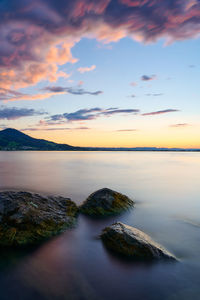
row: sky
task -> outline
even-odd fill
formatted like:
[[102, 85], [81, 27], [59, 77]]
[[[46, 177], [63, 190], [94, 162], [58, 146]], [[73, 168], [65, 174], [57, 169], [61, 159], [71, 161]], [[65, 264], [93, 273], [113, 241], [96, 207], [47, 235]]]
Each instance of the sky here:
[[133, 147], [173, 147], [200, 148], [200, 86], [199, 82], [200, 66], [199, 56], [200, 50], [200, 0], [192, 0], [68, 0], [0, 0], [0, 129], [15, 128], [36, 138], [42, 138], [60, 143], [65, 143], [78, 146]]

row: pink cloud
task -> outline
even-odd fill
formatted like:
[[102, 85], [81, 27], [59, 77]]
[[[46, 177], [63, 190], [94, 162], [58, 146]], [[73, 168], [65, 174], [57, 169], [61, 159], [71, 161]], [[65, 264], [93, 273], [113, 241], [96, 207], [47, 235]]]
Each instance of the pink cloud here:
[[[43, 80], [47, 80], [51, 82], [55, 82], [61, 77], [68, 78], [69, 74], [60, 71], [59, 66], [68, 63], [72, 64], [77, 62], [77, 58], [73, 57], [71, 50], [78, 41], [83, 38], [94, 38], [104, 43], [116, 42], [125, 37], [130, 37], [140, 42], [148, 43], [153, 42], [161, 38], [165, 38], [168, 43], [175, 41], [198, 37], [200, 33], [200, 2], [196, 0], [164, 0], [120, 0], [116, 1], [112, 0], [83, 0], [65, 1], [47, 0], [27, 1], [20, 0], [16, 1], [9, 1], [9, 4], [1, 3], [0, 18], [0, 38], [1, 42], [0, 53], [0, 87], [9, 88], [22, 88], [30, 85], [34, 85]], [[85, 68], [80, 68], [81, 72], [87, 71], [91, 71], [90, 67]]]
[[79, 0], [74, 2], [74, 6], [72, 10], [72, 16], [76, 18], [78, 18], [82, 17], [87, 14], [92, 13], [99, 15], [100, 15], [104, 12], [110, 1], [111, 0], [99, 0], [98, 2], [89, 0]]
[[43, 100], [49, 98], [55, 95], [61, 94], [65, 94], [68, 93], [64, 91], [56, 92], [50, 92], [31, 94], [26, 94], [18, 92], [14, 90], [11, 90], [0, 88], [0, 101], [7, 102], [17, 101], [21, 101], [26, 100], [26, 101]]
[[131, 82], [130, 85], [134, 87], [135, 86], [137, 86], [137, 83], [135, 82]]
[[81, 80], [78, 82], [78, 86], [82, 86], [84, 83], [85, 82]]
[[143, 113], [142, 116], [152, 116], [166, 114], [174, 112], [179, 112], [179, 110], [175, 109], [166, 109], [164, 110], [156, 111], [147, 113]]
[[82, 67], [78, 68], [78, 70], [81, 74], [82, 73], [90, 72], [96, 69], [96, 65], [92, 65], [91, 67]]

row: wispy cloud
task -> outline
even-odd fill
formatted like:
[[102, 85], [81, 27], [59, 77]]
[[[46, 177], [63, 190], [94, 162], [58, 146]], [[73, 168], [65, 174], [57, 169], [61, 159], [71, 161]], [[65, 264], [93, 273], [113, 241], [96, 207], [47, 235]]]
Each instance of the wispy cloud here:
[[[26, 101], [41, 100], [49, 98], [57, 94], [58, 93], [53, 92], [39, 93], [33, 94], [29, 94], [20, 92], [13, 90], [2, 88], [0, 88], [0, 101], [6, 102], [15, 101], [20, 101], [24, 100]], [[60, 94], [61, 94], [65, 93], [61, 91]]]
[[137, 109], [114, 109], [110, 108], [112, 109], [108, 109], [101, 112], [101, 115], [106, 115], [108, 116], [116, 114], [135, 114], [139, 113], [139, 110]]
[[165, 109], [167, 110], [163, 110], [146, 113], [143, 113], [142, 116], [149, 116], [158, 115], [170, 113], [174, 112], [178, 112], [180, 110], [174, 109]]
[[78, 86], [82, 86], [84, 83], [85, 82], [81, 80], [78, 82]]
[[90, 72], [96, 69], [96, 65], [92, 65], [91, 67], [82, 67], [78, 68], [78, 71], [82, 74], [83, 73]]
[[114, 131], [118, 132], [135, 132], [139, 130], [136, 129], [121, 129], [117, 130]]
[[53, 121], [57, 122], [59, 121], [63, 122], [63, 120], [67, 120], [68, 122], [79, 121], [85, 121], [94, 120], [100, 117], [105, 116], [109, 116], [121, 114], [124, 115], [128, 115], [140, 113], [138, 109], [126, 109], [112, 108], [104, 109], [96, 107], [96, 108], [87, 109], [83, 109], [70, 113], [68, 113], [53, 115], [49, 118], [48, 118], [47, 122], [51, 122]]
[[148, 76], [149, 75], [143, 75], [142, 77], [141, 75], [141, 80], [144, 81], [151, 81], [156, 79], [157, 78], [156, 75], [152, 75]]
[[21, 129], [21, 131], [67, 131], [82, 130], [87, 130], [91, 129], [88, 127], [84, 127], [85, 126], [81, 127], [72, 128], [68, 127], [59, 127], [61, 128], [57, 127], [43, 128], [33, 127]]
[[45, 112], [41, 111], [37, 111], [33, 109], [23, 108], [18, 108], [14, 107], [10, 108], [4, 107], [0, 107], [0, 119], [15, 120], [24, 117], [28, 117], [32, 116], [48, 114]]
[[173, 124], [168, 127], [170, 127], [177, 128], [190, 126], [190, 124], [186, 123], [176, 123], [178, 124]]
[[131, 82], [130, 85], [134, 87], [138, 85], [137, 84], [136, 82]]
[[152, 93], [154, 94], [149, 93], [144, 95], [149, 96], [157, 97], [165, 95], [162, 93]]
[[74, 95], [90, 95], [97, 96], [103, 93], [104, 92], [100, 90], [92, 92], [82, 89], [84, 88], [76, 87], [65, 87], [56, 86], [52, 87], [47, 87], [43, 88], [43, 90], [48, 91], [54, 93], [68, 93]]
[[14, 90], [2, 88], [0, 86], [0, 101], [4, 100], [8, 100], [12, 98], [19, 98], [23, 96], [24, 96], [24, 94]]

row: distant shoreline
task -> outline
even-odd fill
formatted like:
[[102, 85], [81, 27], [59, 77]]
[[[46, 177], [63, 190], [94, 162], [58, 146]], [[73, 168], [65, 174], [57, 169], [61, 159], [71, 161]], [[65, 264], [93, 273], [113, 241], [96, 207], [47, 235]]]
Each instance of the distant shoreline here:
[[52, 150], [26, 149], [28, 150], [22, 149], [0, 149], [0, 152], [200, 152], [200, 149], [158, 149], [128, 149], [130, 148], [124, 149], [126, 148], [122, 149], [114, 148], [116, 149], [110, 148], [99, 148], [91, 149], [93, 148], [88, 148], [76, 147], [81, 149], [71, 150]]
[[90, 151], [95, 152], [99, 151], [114, 152], [118, 151], [119, 152], [160, 152], [200, 152], [200, 149], [196, 148], [182, 148], [174, 147], [170, 148], [164, 147], [84, 147], [74, 146], [67, 144], [60, 144], [42, 139], [36, 139], [21, 132], [12, 128], [8, 128], [0, 131], [0, 151], [74, 151]]

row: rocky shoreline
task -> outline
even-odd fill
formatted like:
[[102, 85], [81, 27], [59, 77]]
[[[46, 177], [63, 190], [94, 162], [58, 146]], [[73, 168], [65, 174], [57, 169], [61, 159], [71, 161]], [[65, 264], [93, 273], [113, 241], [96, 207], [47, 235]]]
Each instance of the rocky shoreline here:
[[[93, 193], [86, 199], [82, 205], [78, 207], [71, 199], [59, 196], [44, 196], [34, 193], [22, 191], [4, 191], [0, 192], [0, 247], [14, 247], [34, 245], [38, 244], [68, 229], [73, 228], [76, 224], [78, 216], [81, 213], [89, 216], [98, 217], [104, 217], [120, 214], [125, 211], [134, 207], [134, 201], [125, 195], [107, 188], [103, 188]], [[109, 249], [123, 256], [135, 259], [145, 259], [156, 260], [164, 259], [177, 260], [174, 256], [161, 246], [155, 242], [147, 235], [138, 229], [119, 222], [104, 228], [100, 236], [104, 245]]]
[[5, 191], [0, 193], [0, 246], [20, 246], [36, 244], [57, 234], [69, 228], [71, 228], [75, 225], [78, 213], [78, 207], [68, 198], [56, 196], [56, 197], [51, 196], [47, 197], [37, 194], [26, 192]]

